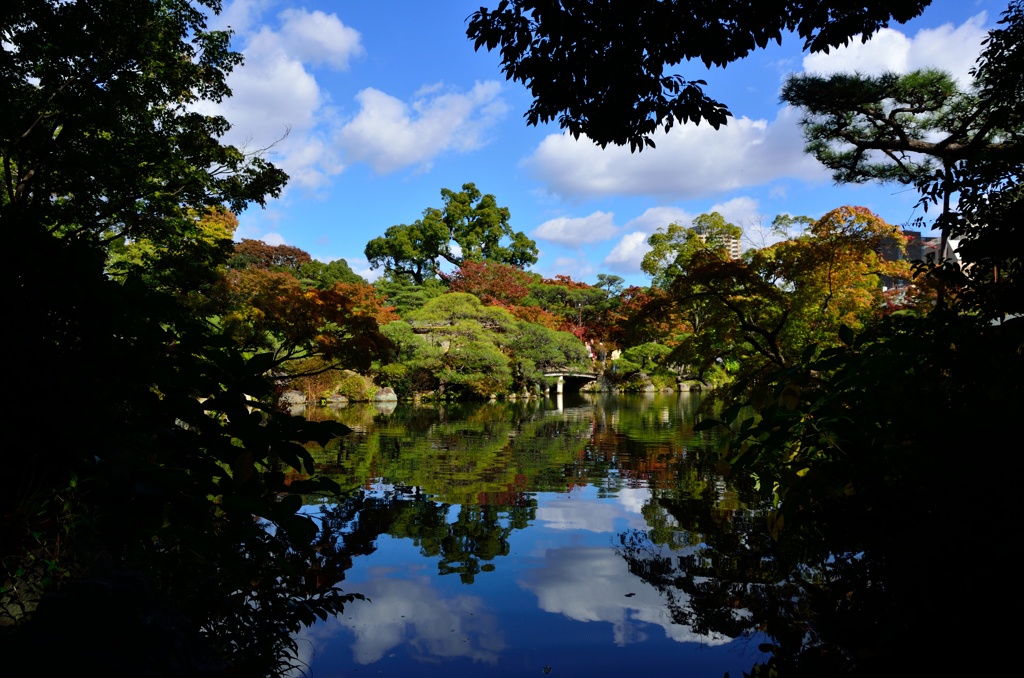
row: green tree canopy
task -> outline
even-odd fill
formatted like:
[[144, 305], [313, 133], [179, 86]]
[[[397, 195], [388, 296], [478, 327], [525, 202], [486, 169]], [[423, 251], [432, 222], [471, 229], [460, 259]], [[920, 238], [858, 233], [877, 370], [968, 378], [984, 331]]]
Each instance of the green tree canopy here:
[[466, 261], [478, 261], [487, 260], [519, 267], [535, 263], [537, 259], [537, 245], [521, 232], [514, 232], [509, 225], [510, 214], [507, 207], [498, 207], [495, 196], [482, 194], [472, 182], [462, 185], [462, 191], [457, 193], [448, 189], [442, 189], [443, 208], [429, 208], [424, 211], [423, 217], [410, 225], [402, 224], [388, 228], [385, 235], [370, 241], [366, 246], [365, 253], [373, 269], [384, 267], [386, 271], [410, 278], [419, 285], [437, 273], [442, 259], [458, 267]]
[[248, 239], [242, 239], [241, 243], [235, 244], [235, 252], [229, 263], [232, 268], [241, 269], [249, 267], [275, 271], [285, 271], [293, 275], [297, 274], [302, 266], [311, 262], [312, 258], [308, 253], [297, 247], [286, 245], [270, 245], [260, 240]]
[[[220, 0], [11, 0], [0, 13], [0, 214], [9, 247], [34, 254], [4, 266], [3, 275], [18, 333], [19, 355], [9, 372], [28, 402], [52, 398], [52, 385], [39, 376], [54, 371], [88, 393], [55, 424], [53, 412], [28, 411], [11, 424], [11, 439], [31, 440], [45, 432], [47, 443], [5, 455], [5, 474], [0, 494], [0, 607], [6, 640], [31, 638], [38, 601], [63, 583], [109, 571], [134, 572], [146, 593], [184, 614], [209, 641], [214, 663], [228, 660], [241, 675], [262, 675], [283, 671], [296, 647], [291, 634], [320, 615], [336, 614], [349, 597], [335, 588], [346, 566], [331, 559], [329, 543], [313, 544], [318, 526], [299, 514], [301, 492], [337, 491], [336, 485], [313, 478], [286, 485], [284, 472], [292, 468], [314, 474], [313, 459], [298, 442], [326, 441], [348, 430], [341, 426], [289, 417], [276, 410], [271, 355], [245, 355], [211, 332], [211, 328], [175, 295], [177, 281], [144, 278], [150, 259], [162, 265], [182, 253], [207, 272], [226, 262], [226, 222], [205, 232], [196, 216], [221, 207], [235, 213], [279, 194], [287, 175], [268, 162], [220, 141], [230, 127], [224, 118], [196, 112], [200, 102], [218, 102], [230, 93], [225, 78], [243, 57], [230, 49], [229, 32], [207, 30], [207, 17], [220, 11]], [[139, 257], [129, 252], [123, 284], [108, 267], [116, 244], [148, 244]], [[137, 644], [101, 623], [97, 637], [109, 644], [87, 650], [113, 656], [112, 643]], [[129, 657], [123, 671], [146, 672]], [[75, 662], [83, 655], [72, 649], [64, 657]], [[195, 632], [178, 625], [184, 638]]]
[[287, 176], [267, 161], [217, 141], [230, 127], [225, 118], [197, 113], [191, 107], [199, 100], [217, 102], [229, 94], [225, 75], [241, 61], [241, 55], [230, 50], [228, 32], [206, 30], [206, 8], [219, 11], [219, 0], [182, 0], [67, 2], [19, 0], [7, 5], [0, 28], [4, 45], [0, 81], [5, 96], [0, 131], [4, 199], [0, 211], [12, 235], [42, 232], [99, 245], [101, 239], [126, 237], [132, 241], [147, 237], [159, 244], [193, 228], [188, 208], [202, 212], [211, 205], [224, 204], [237, 214], [253, 201], [259, 204], [278, 194]]
[[587, 371], [590, 367], [589, 355], [582, 341], [571, 333], [562, 331], [555, 331], [534, 323], [520, 321], [509, 331], [508, 346], [511, 352], [516, 386], [528, 388], [543, 382], [545, 373], [555, 371]]
[[412, 366], [428, 370], [439, 381], [439, 390], [442, 394], [451, 385], [459, 386], [482, 395], [507, 390], [512, 376], [508, 356], [502, 351], [505, 341], [503, 334], [516, 324], [514, 318], [504, 309], [484, 306], [475, 296], [463, 293], [450, 293], [431, 300], [419, 310], [408, 315], [406, 319], [413, 328], [424, 335], [426, 342], [417, 352]]
[[446, 293], [448, 289], [441, 280], [436, 278], [426, 278], [422, 284], [417, 284], [403, 277], [392, 272], [387, 272], [373, 283], [374, 287], [387, 297], [389, 303], [395, 306], [398, 314], [403, 317], [407, 314], [422, 307], [427, 302]]
[[675, 278], [683, 273], [696, 252], [706, 251], [725, 260], [729, 258], [729, 239], [739, 239], [742, 235], [742, 229], [728, 222], [717, 212], [708, 214], [703, 214], [694, 219], [688, 228], [674, 222], [665, 229], [660, 228], [647, 239], [652, 249], [645, 254], [641, 263], [641, 269], [652, 277], [652, 285], [667, 290]]
[[328, 290], [338, 283], [359, 284], [366, 285], [367, 281], [351, 270], [346, 260], [338, 258], [326, 264], [315, 259], [300, 265], [298, 269], [298, 276], [303, 284], [314, 286], [320, 290]]

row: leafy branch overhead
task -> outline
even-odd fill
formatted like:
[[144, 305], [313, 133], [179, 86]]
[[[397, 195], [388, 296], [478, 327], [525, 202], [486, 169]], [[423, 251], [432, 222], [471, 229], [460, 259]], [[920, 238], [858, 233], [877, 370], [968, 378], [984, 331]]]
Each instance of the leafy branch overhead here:
[[856, 4], [841, 0], [785, 0], [768, 3], [761, 0], [678, 0], [670, 2], [594, 2], [583, 0], [502, 0], [494, 10], [482, 7], [470, 17], [467, 34], [477, 48], [500, 49], [503, 70], [507, 78], [527, 85], [534, 99], [525, 116], [530, 125], [556, 121], [577, 139], [582, 133], [600, 145], [629, 145], [633, 151], [655, 146], [652, 137], [660, 128], [668, 132], [676, 123], [707, 122], [715, 128], [727, 123], [728, 107], [705, 93], [706, 82], [666, 71], [683, 61], [700, 60], [706, 67], [725, 66], [774, 41], [781, 44], [783, 32], [796, 32], [807, 51], [819, 52], [847, 44], [860, 33], [865, 40], [892, 20], [903, 23], [919, 15], [931, 0], [866, 0]]
[[793, 75], [786, 81], [780, 96], [781, 101], [803, 109], [806, 115], [801, 122], [808, 143], [805, 149], [832, 171], [836, 182], [893, 181], [906, 184], [917, 183], [928, 178], [939, 168], [950, 168], [960, 161], [986, 153], [999, 152], [1016, 141], [1020, 129], [1005, 126], [991, 115], [994, 103], [960, 87], [948, 73], [934, 69], [924, 69], [905, 74], [887, 73], [877, 76], [839, 73], [827, 77], [811, 74]]

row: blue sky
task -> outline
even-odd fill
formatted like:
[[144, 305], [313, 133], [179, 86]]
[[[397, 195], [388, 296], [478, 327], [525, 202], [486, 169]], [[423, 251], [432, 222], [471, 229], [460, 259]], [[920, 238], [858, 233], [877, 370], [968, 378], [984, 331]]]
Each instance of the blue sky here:
[[735, 117], [718, 132], [705, 125], [678, 126], [667, 136], [656, 136], [657, 147], [636, 155], [623, 148], [600, 149], [583, 137], [574, 141], [553, 125], [529, 127], [522, 116], [532, 102], [524, 86], [504, 80], [497, 53], [475, 52], [465, 33], [466, 21], [482, 0], [339, 2], [292, 2], [288, 0], [234, 0], [212, 24], [233, 27], [233, 46], [245, 54], [246, 63], [229, 77], [234, 96], [220, 105], [204, 104], [200, 110], [222, 113], [235, 125], [225, 141], [255, 149], [279, 142], [267, 153], [293, 177], [281, 198], [241, 214], [239, 236], [299, 246], [323, 261], [344, 257], [356, 271], [372, 279], [363, 252], [366, 243], [393, 225], [415, 221], [426, 207], [441, 206], [440, 190], [472, 182], [511, 210], [513, 228], [534, 237], [542, 253], [533, 270], [548, 276], [560, 273], [593, 283], [597, 273], [615, 273], [638, 285], [650, 283], [638, 269], [647, 236], [657, 228], [715, 210], [746, 229], [750, 240], [759, 243], [758, 219], [767, 224], [778, 213], [818, 216], [842, 204], [864, 205], [896, 225], [921, 215], [915, 192], [900, 186], [833, 186], [828, 173], [804, 153], [797, 112], [778, 104], [778, 92], [788, 73], [850, 71], [869, 73], [936, 66], [950, 71], [965, 83], [986, 31], [995, 26], [1006, 0], [935, 0], [922, 16], [905, 25], [894, 24], [868, 41], [824, 55], [801, 54], [799, 40], [793, 37], [723, 69], [688, 62], [673, 69], [688, 79], [706, 79], [708, 95], [725, 102]]

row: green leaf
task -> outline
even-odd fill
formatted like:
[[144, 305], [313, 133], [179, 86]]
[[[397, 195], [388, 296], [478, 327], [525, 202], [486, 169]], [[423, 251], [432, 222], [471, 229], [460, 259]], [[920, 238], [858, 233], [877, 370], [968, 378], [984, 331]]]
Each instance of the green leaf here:
[[710, 430], [718, 426], [727, 426], [723, 422], [713, 419], [705, 419], [694, 425], [693, 430], [695, 432]]
[[853, 330], [848, 326], [844, 324], [839, 326], [838, 333], [840, 339], [848, 346], [853, 346], [855, 337]]

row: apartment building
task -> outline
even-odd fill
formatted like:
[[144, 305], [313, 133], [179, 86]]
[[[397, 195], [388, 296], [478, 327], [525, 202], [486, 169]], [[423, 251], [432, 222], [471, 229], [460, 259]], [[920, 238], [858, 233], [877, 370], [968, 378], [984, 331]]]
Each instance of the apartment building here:
[[[731, 236], [723, 236], [723, 244], [731, 260], [736, 260], [740, 258], [741, 252], [741, 246], [739, 238]], [[701, 228], [694, 228], [693, 230], [700, 238], [702, 242], [707, 242], [707, 235]]]

